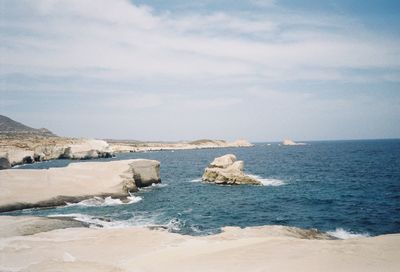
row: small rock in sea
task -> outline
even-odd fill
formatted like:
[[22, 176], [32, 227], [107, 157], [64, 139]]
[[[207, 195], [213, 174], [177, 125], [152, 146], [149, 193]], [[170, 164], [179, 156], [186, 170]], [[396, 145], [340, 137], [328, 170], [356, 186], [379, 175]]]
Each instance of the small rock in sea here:
[[202, 177], [202, 181], [211, 182], [218, 184], [235, 185], [263, 185], [260, 181], [254, 178], [244, 174], [243, 170], [244, 166], [244, 161], [237, 161], [236, 156], [232, 154], [228, 154], [223, 156], [215, 158], [213, 162], [206, 168]]

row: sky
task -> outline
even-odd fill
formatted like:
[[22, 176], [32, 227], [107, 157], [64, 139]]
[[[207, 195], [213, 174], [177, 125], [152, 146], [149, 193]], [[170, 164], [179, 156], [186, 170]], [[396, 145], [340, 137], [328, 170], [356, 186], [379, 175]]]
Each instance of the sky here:
[[302, 140], [400, 138], [400, 0], [300, 0], [296, 1], [282, 0], [200, 0], [196, 1], [176, 0], [167, 1], [157, 0], [36, 0], [26, 1], [0, 0], [0, 113], [32, 127], [46, 127], [61, 136], [170, 141], [200, 139], [204, 138], [233, 140], [243, 138], [253, 141], [279, 141], [286, 138]]

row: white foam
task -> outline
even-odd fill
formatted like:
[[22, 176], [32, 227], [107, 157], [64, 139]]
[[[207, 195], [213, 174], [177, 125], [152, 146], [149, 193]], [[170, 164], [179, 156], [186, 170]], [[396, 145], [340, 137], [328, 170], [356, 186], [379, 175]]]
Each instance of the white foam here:
[[182, 221], [176, 218], [174, 218], [170, 220], [165, 226], [168, 230], [169, 231], [180, 231], [183, 225]]
[[200, 182], [203, 180], [200, 178], [196, 178], [198, 179], [194, 179], [187, 182], [196, 183]]
[[261, 182], [263, 186], [281, 186], [286, 184], [283, 180], [267, 178], [264, 178], [260, 176], [256, 175], [248, 174], [248, 176], [249, 176], [260, 181]]
[[89, 224], [90, 229], [91, 228], [123, 228], [135, 226], [146, 226], [146, 224], [140, 220], [136, 221], [133, 221], [133, 219], [122, 221], [116, 221], [108, 220], [104, 218], [92, 216], [84, 214], [76, 213], [72, 213], [70, 214], [58, 214], [48, 216], [50, 217], [69, 217], [81, 222]]
[[154, 189], [163, 188], [168, 186], [168, 184], [164, 183], [154, 183], [150, 186], [138, 188], [140, 192], [141, 191], [145, 191], [144, 192]]
[[161, 188], [169, 186], [167, 185], [169, 184], [161, 183], [154, 183], [150, 186], [154, 188], [154, 187], [157, 188]]
[[66, 202], [67, 206], [81, 206], [88, 207], [103, 206], [107, 206], [124, 205], [129, 204], [136, 203], [142, 200], [142, 197], [138, 196], [130, 195], [131, 196], [127, 197], [127, 201], [121, 201], [120, 199], [116, 198], [114, 199], [110, 196], [105, 198], [99, 197], [95, 197], [88, 199], [82, 201], [77, 203], [70, 203]]
[[368, 237], [371, 236], [367, 233], [356, 233], [349, 231], [347, 231], [342, 228], [336, 228], [336, 230], [334, 231], [328, 231], [327, 233], [330, 235], [340, 239], [348, 239], [364, 237]]

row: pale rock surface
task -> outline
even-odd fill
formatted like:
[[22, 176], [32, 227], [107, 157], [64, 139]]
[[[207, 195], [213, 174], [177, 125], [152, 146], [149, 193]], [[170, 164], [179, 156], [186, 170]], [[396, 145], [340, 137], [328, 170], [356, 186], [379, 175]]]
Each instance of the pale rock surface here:
[[9, 211], [27, 208], [64, 205], [68, 202], [78, 202], [84, 199], [96, 196], [110, 196], [123, 198], [129, 196], [129, 191], [136, 191], [137, 187], [148, 186], [154, 183], [160, 182], [160, 163], [157, 161], [136, 159], [138, 160], [130, 160], [103, 162], [92, 162], [72, 163], [63, 168], [37, 169], [12, 169], [0, 171], [0, 212]]
[[83, 141], [79, 143], [69, 145], [65, 150], [62, 157], [70, 159], [93, 159], [101, 157], [111, 157], [112, 150], [110, 148], [108, 142], [101, 140], [89, 139]]
[[288, 139], [285, 139], [282, 143], [282, 145], [287, 146], [293, 146], [302, 145], [306, 145], [306, 143], [297, 143], [292, 140]]
[[160, 175], [160, 164], [158, 161], [140, 160], [136, 160], [131, 163], [131, 165], [134, 179], [137, 187], [145, 187], [150, 186], [153, 184], [159, 183], [161, 182]]
[[7, 165], [6, 161], [8, 161], [10, 166], [9, 168], [16, 165], [36, 162], [61, 158], [68, 159], [74, 159], [78, 160], [85, 159], [91, 159], [112, 157], [113, 153], [108, 143], [102, 140], [84, 139], [66, 139], [58, 137], [56, 138], [21, 138], [20, 140], [17, 138], [5, 138], [1, 139], [0, 152], [0, 158], [3, 163], [0, 165], [0, 169], [7, 169]]
[[18, 164], [30, 163], [34, 162], [34, 152], [29, 150], [27, 150], [20, 148], [12, 148], [12, 149], [5, 151], [0, 152], [0, 158], [4, 158], [8, 160], [9, 164], [12, 166]]
[[215, 158], [211, 163], [209, 167], [226, 168], [234, 163], [237, 159], [235, 155], [233, 154], [228, 154], [223, 156]]
[[132, 227], [120, 229], [112, 228], [108, 229], [78, 228], [60, 229], [28, 236], [8, 237], [0, 240], [0, 271], [29, 272], [71, 271], [98, 272], [136, 272], [141, 271], [152, 272], [165, 271], [217, 272], [224, 271], [237, 272], [276, 271], [317, 272], [357, 271], [370, 272], [374, 271], [397, 272], [400, 267], [400, 234], [344, 240], [332, 240], [325, 235], [312, 231], [280, 226], [264, 226], [243, 229], [236, 227], [224, 228], [222, 233], [208, 236], [198, 236], [182, 235], [159, 230], [151, 230], [141, 227]]
[[70, 218], [50, 218], [44, 217], [22, 216], [0, 216], [0, 239], [5, 237], [22, 236], [31, 235], [42, 232], [51, 231], [51, 230], [68, 228], [77, 227], [83, 227], [88, 226], [81, 222], [74, 220]]
[[211, 182], [218, 184], [241, 185], [263, 185], [260, 181], [254, 178], [244, 174], [243, 170], [244, 166], [244, 161], [236, 161], [236, 156], [232, 154], [228, 154], [223, 156], [215, 158], [213, 162], [206, 168], [202, 177], [202, 181]]
[[113, 152], [133, 152], [154, 151], [177, 150], [202, 149], [224, 148], [229, 147], [252, 147], [252, 144], [245, 140], [238, 140], [233, 142], [229, 142], [221, 140], [215, 140], [204, 139], [188, 142], [149, 142], [127, 141], [109, 140], [110, 144], [110, 147]]
[[236, 147], [250, 147], [255, 146], [246, 140], [244, 139], [240, 139], [230, 143], [231, 146]]
[[0, 155], [0, 170], [7, 169], [11, 168], [11, 165], [8, 159], [5, 155], [3, 156]]

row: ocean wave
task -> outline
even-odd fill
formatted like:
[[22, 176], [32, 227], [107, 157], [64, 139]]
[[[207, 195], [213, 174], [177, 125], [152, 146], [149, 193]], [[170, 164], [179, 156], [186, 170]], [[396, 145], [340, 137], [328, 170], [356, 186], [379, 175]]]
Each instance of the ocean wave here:
[[180, 232], [184, 225], [184, 222], [181, 220], [177, 218], [172, 218], [168, 223], [164, 225], [170, 232]]
[[161, 188], [166, 187], [169, 185], [165, 183], [153, 183], [151, 186], [151, 187], [156, 188]]
[[105, 198], [99, 197], [95, 197], [81, 201], [77, 203], [70, 203], [66, 202], [67, 206], [82, 206], [86, 207], [107, 206], [124, 205], [129, 204], [136, 203], [142, 200], [142, 197], [138, 196], [130, 195], [131, 196], [127, 197], [127, 201], [123, 201], [117, 198], [114, 199], [110, 196]]
[[84, 214], [78, 213], [73, 213], [69, 214], [55, 214], [47, 216], [50, 218], [64, 217], [73, 218], [74, 220], [82, 222], [87, 224], [92, 228], [97, 228], [110, 227], [108, 228], [116, 227], [120, 227], [124, 226], [119, 223], [121, 222], [108, 220], [104, 218], [92, 216]]
[[147, 214], [136, 215], [132, 218], [125, 220], [112, 220], [98, 216], [94, 216], [85, 214], [77, 213], [71, 213], [69, 214], [59, 214], [49, 215], [48, 218], [67, 217], [82, 222], [88, 225], [89, 228], [104, 228], [108, 229], [136, 227], [146, 227], [152, 229], [157, 229], [164, 230], [175, 233], [187, 232], [195, 234], [202, 234], [203, 232], [199, 226], [188, 224], [186, 220], [180, 219], [175, 217], [171, 219], [164, 218], [159, 214]]
[[200, 182], [203, 180], [200, 178], [196, 178], [198, 179], [194, 179], [187, 182], [196, 183]]
[[147, 191], [153, 189], [159, 188], [163, 188], [168, 186], [168, 184], [164, 183], [154, 183], [150, 186], [138, 188], [140, 192], [141, 191]]
[[247, 174], [249, 176], [260, 181], [261, 182], [263, 186], [279, 186], [286, 185], [286, 182], [282, 180], [277, 179], [265, 178], [262, 177], [257, 175]]
[[150, 216], [144, 215], [139, 215], [127, 220], [112, 220], [104, 217], [87, 215], [88, 214], [74, 213], [68, 214], [55, 214], [47, 216], [51, 218], [58, 217], [68, 217], [81, 222], [88, 224], [90, 228], [118, 228], [137, 227], [157, 226], [155, 218]]
[[342, 239], [348, 239], [365, 237], [369, 237], [370, 235], [367, 233], [356, 233], [349, 231], [347, 231], [342, 228], [337, 228], [333, 231], [329, 231], [326, 233], [337, 238]]

